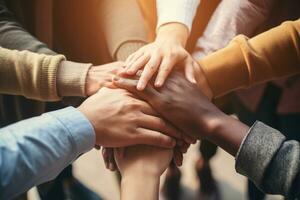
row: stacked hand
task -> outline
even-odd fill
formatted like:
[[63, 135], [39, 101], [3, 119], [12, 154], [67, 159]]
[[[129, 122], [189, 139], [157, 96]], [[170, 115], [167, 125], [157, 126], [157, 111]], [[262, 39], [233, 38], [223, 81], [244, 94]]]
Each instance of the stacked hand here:
[[181, 138], [181, 133], [175, 128], [163, 119], [159, 118], [157, 113], [145, 102], [135, 98], [131, 93], [121, 89], [113, 89], [103, 88], [98, 92], [90, 97], [78, 108], [90, 121], [94, 128], [96, 136], [96, 144], [105, 147], [119, 147], [137, 144], [145, 144], [169, 148], [175, 147], [176, 142], [174, 138]]
[[140, 79], [137, 85], [137, 90], [143, 90], [151, 79], [157, 73], [154, 85], [157, 87], [161, 87], [164, 83], [166, 79], [171, 72], [175, 66], [180, 66], [186, 73], [187, 77], [190, 81], [194, 81], [192, 70], [195, 62], [190, 55], [185, 49], [186, 42], [188, 37], [188, 30], [184, 25], [176, 23], [172, 23], [167, 25], [161, 26], [158, 31], [157, 36], [154, 42], [147, 45], [141, 48], [137, 51], [128, 57], [125, 63], [126, 67], [124, 70], [125, 73], [129, 75], [134, 75], [141, 69], [143, 69]]
[[117, 87], [125, 89], [145, 100], [158, 112], [166, 119], [174, 124], [179, 129], [189, 136], [195, 139], [207, 138], [213, 131], [216, 126], [217, 120], [226, 116], [216, 106], [211, 103], [209, 98], [202, 93], [198, 86], [188, 81], [182, 74], [175, 72], [166, 82], [164, 86], [158, 90], [149, 84], [144, 91], [140, 91], [135, 88], [138, 83], [137, 77], [133, 78], [126, 78], [119, 76], [114, 78], [114, 83]]

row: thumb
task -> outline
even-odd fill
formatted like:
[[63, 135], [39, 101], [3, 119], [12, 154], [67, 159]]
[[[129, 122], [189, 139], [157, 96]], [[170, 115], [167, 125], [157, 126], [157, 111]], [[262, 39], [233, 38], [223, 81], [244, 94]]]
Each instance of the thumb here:
[[176, 140], [170, 137], [159, 132], [147, 129], [141, 128], [139, 128], [136, 140], [136, 144], [143, 144], [160, 147], [167, 148], [171, 148], [175, 147], [176, 143]]

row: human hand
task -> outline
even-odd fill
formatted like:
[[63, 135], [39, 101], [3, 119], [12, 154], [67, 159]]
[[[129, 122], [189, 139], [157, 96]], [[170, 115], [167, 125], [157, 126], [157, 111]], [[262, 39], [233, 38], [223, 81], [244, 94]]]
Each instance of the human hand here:
[[154, 42], [144, 46], [134, 53], [128, 57], [125, 63], [126, 67], [124, 70], [128, 75], [135, 75], [139, 70], [144, 68], [137, 86], [137, 90], [143, 90], [149, 81], [156, 72], [158, 72], [155, 82], [155, 87], [161, 87], [164, 83], [166, 79], [176, 64], [180, 64], [181, 67], [192, 65], [193, 59], [185, 49], [185, 45], [188, 37], [188, 32], [187, 28], [183, 25], [178, 23], [170, 23], [160, 27], [157, 33], [157, 36]]
[[[183, 141], [179, 141], [180, 145], [177, 144], [175, 148], [174, 146], [173, 157], [173, 161], [176, 165], [177, 166], [181, 166], [183, 161], [183, 154], [187, 152], [188, 148], [190, 147], [190, 143], [185, 142]], [[102, 155], [104, 163], [106, 168], [112, 171], [113, 171], [117, 170], [117, 166], [114, 157], [114, 149], [112, 148], [108, 148], [104, 147], [103, 149], [102, 147]]]
[[176, 143], [174, 138], [177, 138], [181, 139], [181, 133], [167, 122], [158, 117], [158, 114], [145, 102], [134, 98], [133, 95], [126, 91], [121, 89], [113, 89], [103, 88], [98, 92], [90, 97], [77, 108], [86, 116], [93, 126], [96, 134], [96, 144], [105, 147], [119, 147], [137, 144], [145, 144], [169, 148], [174, 147]]
[[87, 73], [85, 89], [87, 97], [88, 96], [90, 96], [96, 93], [100, 89], [103, 87], [114, 88], [114, 86], [112, 83], [112, 77], [121, 71], [125, 65], [124, 64], [123, 62], [114, 62], [110, 63], [98, 66], [92, 66]]
[[207, 138], [214, 131], [221, 119], [227, 116], [223, 113], [214, 105], [210, 102], [209, 98], [202, 93], [198, 86], [186, 80], [182, 74], [177, 73], [173, 73], [171, 77], [166, 82], [164, 86], [159, 90], [154, 89], [151, 85], [148, 85], [144, 91], [139, 91], [135, 88], [139, 80], [119, 77], [114, 77], [114, 83], [117, 87], [125, 89], [145, 100], [158, 112], [165, 118], [186, 134], [193, 138], [199, 139], [202, 138]]

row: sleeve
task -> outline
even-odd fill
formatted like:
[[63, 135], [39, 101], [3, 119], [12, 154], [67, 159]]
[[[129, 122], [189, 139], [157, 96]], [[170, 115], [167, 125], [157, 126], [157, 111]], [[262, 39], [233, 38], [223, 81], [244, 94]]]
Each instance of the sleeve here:
[[93, 127], [87, 119], [76, 108], [69, 107], [64, 109], [44, 114], [41, 116], [22, 121], [4, 128], [0, 129], [0, 199], [11, 199], [34, 186], [53, 179], [69, 164], [82, 154], [92, 149], [95, 143], [95, 136]]
[[162, 25], [173, 22], [181, 23], [185, 25], [188, 29], [190, 33], [192, 28], [192, 24], [197, 11], [198, 5], [200, 4], [200, 0], [156, 0], [157, 12], [158, 17], [157, 28], [158, 28]]
[[[43, 85], [34, 85], [37, 87], [42, 87], [46, 89], [45, 91], [36, 91], [38, 88], [27, 88], [27, 93], [29, 90], [36, 89], [33, 91], [40, 95], [33, 95], [27, 96], [28, 94], [24, 96], [41, 100], [59, 100], [56, 90], [58, 90], [60, 97], [77, 96], [85, 96], [85, 81], [88, 69], [90, 68], [91, 64], [84, 64], [69, 62], [64, 64], [64, 69], [59, 68], [57, 72], [56, 62], [61, 59], [48, 59], [44, 56], [40, 56], [40, 58], [46, 58], [38, 61], [48, 61], [52, 60], [51, 65], [47, 67], [47, 62], [42, 62], [43, 66], [39, 71], [35, 70], [35, 72], [39, 72], [42, 74], [35, 74], [35, 78], [31, 76], [27, 78], [28, 81], [42, 83]], [[0, 46], [8, 49], [24, 51], [25, 50], [41, 54], [52, 55], [56, 55], [57, 53], [49, 49], [46, 44], [42, 43], [23, 28], [21, 24], [17, 22], [12, 12], [9, 11], [4, 0], [0, 0]], [[30, 60], [27, 60], [26, 65], [18, 65], [12, 70], [16, 70], [17, 66], [24, 72], [30, 68], [26, 68], [23, 70], [21, 66], [28, 66]], [[30, 55], [29, 58], [39, 57], [32, 54], [23, 52], [23, 54]], [[41, 64], [41, 62], [36, 62], [33, 68], [38, 69], [37, 64]], [[21, 61], [21, 58], [17, 58], [15, 62]], [[36, 79], [29, 80], [29, 78], [34, 78]], [[0, 82], [3, 75], [2, 72]], [[49, 83], [51, 85], [44, 85]], [[17, 92], [12, 94], [18, 94]], [[38, 93], [44, 93], [41, 95]], [[42, 82], [43, 80], [47, 82]]]
[[9, 49], [0, 48], [0, 72], [1, 76], [0, 81], [0, 89], [1, 93], [7, 94], [20, 95], [24, 96], [28, 98], [42, 100], [59, 100], [58, 94], [56, 90], [56, 76], [58, 68], [60, 64], [65, 58], [61, 55], [54, 56], [50, 56], [43, 54], [37, 54], [27, 51], [7, 50]]
[[268, 19], [273, 6], [276, 0], [240, 0], [239, 2], [235, 2], [231, 0], [222, 0], [213, 14], [202, 36], [198, 39], [193, 55], [194, 58], [199, 59], [226, 46], [234, 37], [240, 34], [246, 35], [248, 37], [252, 37], [256, 30]]
[[241, 35], [233, 39], [228, 46], [205, 57], [199, 61], [199, 67], [195, 68], [196, 72], [195, 78], [199, 84], [202, 77], [200, 71], [203, 72], [213, 93], [214, 97], [217, 97], [234, 90], [247, 87], [267, 81], [292, 75], [300, 72], [300, 20], [295, 21], [290, 21], [286, 22], [281, 25], [263, 33], [251, 39], [249, 39]]
[[236, 156], [236, 168], [237, 172], [248, 177], [263, 191], [270, 194], [278, 194], [283, 195], [291, 199], [300, 198], [300, 145], [298, 141], [292, 140], [288, 140], [278, 131], [260, 122], [256, 122], [250, 129], [248, 134], [244, 140]]
[[56, 53], [48, 48], [47, 45], [41, 42], [30, 34], [30, 33], [23, 28], [20, 23], [17, 22], [15, 18], [13, 12], [9, 11], [4, 0], [0, 0], [0, 46], [4, 47], [5, 48], [19, 50], [28, 50], [33, 52], [47, 54], [51, 55], [55, 55]]

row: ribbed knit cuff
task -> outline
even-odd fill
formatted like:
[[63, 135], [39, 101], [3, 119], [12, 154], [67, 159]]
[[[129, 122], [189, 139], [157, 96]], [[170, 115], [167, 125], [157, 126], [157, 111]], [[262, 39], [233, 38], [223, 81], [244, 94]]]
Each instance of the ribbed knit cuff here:
[[116, 51], [115, 56], [114, 54], [114, 59], [118, 61], [125, 61], [129, 55], [130, 55], [135, 52], [146, 44], [147, 44], [146, 42], [142, 41], [127, 41], [123, 43], [122, 43]]
[[57, 78], [57, 88], [59, 96], [63, 97], [74, 96], [86, 96], [85, 87], [87, 74], [89, 69], [92, 65], [93, 64], [86, 64], [67, 61], [63, 61], [60, 65], [58, 69]]
[[65, 58], [63, 55], [49, 56], [41, 55], [41, 57], [44, 56], [44, 58], [42, 62], [42, 67], [40, 79], [38, 83], [37, 87], [41, 87], [36, 91], [37, 94], [40, 93], [41, 98], [47, 100], [58, 100], [60, 99], [58, 95], [56, 77], [57, 79], [57, 71], [59, 66], [61, 62], [65, 60]]

